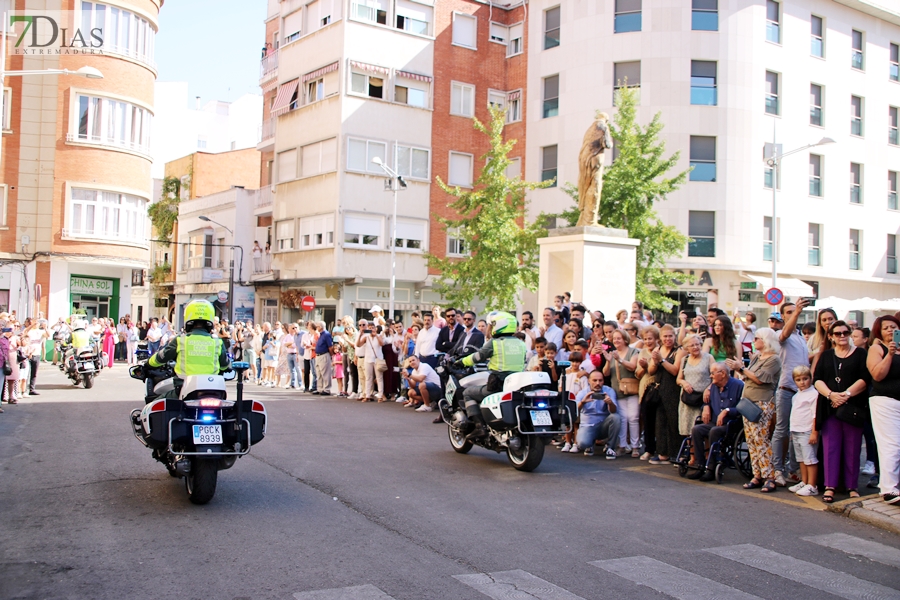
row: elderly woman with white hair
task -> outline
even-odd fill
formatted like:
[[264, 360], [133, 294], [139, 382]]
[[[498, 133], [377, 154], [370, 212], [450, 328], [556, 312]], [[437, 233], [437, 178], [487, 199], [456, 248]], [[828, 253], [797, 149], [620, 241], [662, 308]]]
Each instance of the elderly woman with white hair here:
[[730, 358], [725, 361], [729, 367], [744, 377], [744, 385], [743, 397], [751, 401], [761, 410], [761, 416], [753, 423], [744, 415], [744, 430], [752, 465], [753, 477], [743, 488], [748, 489], [760, 488], [762, 493], [771, 493], [776, 492], [775, 473], [772, 461], [772, 447], [770, 439], [770, 431], [775, 409], [775, 395], [782, 368], [782, 362], [779, 354], [781, 348], [777, 332], [770, 328], [757, 329], [754, 338], [754, 348], [757, 352], [751, 359], [749, 366], [743, 367], [742, 361]]

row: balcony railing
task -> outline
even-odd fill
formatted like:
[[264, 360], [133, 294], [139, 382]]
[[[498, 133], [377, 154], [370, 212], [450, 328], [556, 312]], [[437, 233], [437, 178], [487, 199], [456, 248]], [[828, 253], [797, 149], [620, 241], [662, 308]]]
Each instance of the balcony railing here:
[[274, 138], [277, 118], [271, 117], [265, 120], [259, 127], [259, 142], [265, 141]]
[[129, 150], [150, 157], [150, 148], [141, 144], [133, 143], [128, 140], [98, 136], [67, 133], [66, 138], [67, 142], [83, 143], [104, 146], [112, 148]]
[[264, 208], [273, 206], [274, 197], [271, 186], [266, 185], [261, 187], [257, 196], [256, 203], [256, 208]]
[[260, 66], [260, 82], [273, 78], [277, 74], [278, 62], [278, 51], [276, 50], [270, 52], [267, 56], [261, 59]]

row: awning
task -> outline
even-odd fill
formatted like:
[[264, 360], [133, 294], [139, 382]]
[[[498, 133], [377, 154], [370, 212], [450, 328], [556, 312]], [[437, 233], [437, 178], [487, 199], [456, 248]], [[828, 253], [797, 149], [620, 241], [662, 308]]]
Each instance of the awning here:
[[521, 90], [516, 90], [518, 91], [509, 92], [507, 96], [508, 100], [508, 101], [512, 101], [517, 100], [521, 97]]
[[268, 82], [263, 86], [261, 88], [264, 95], [270, 92], [278, 87], [277, 79], [273, 79]]
[[380, 74], [387, 76], [390, 74], [390, 70], [387, 68], [351, 60], [350, 63], [351, 67], [366, 71], [372, 72]]
[[[371, 309], [376, 303], [387, 311], [389, 306], [389, 301], [375, 302], [355, 301], [350, 304], [356, 309]], [[420, 304], [402, 303], [395, 302], [394, 307], [395, 311], [400, 310], [420, 310], [421, 308]]]
[[405, 78], [419, 81], [427, 83], [432, 83], [433, 79], [431, 76], [417, 74], [400, 70], [396, 71], [397, 76]]
[[299, 83], [299, 79], [294, 79], [280, 86], [274, 103], [271, 111], [271, 115], [276, 117], [286, 113], [290, 110], [290, 106], [291, 100], [297, 90]]
[[[785, 296], [795, 297], [814, 297], [815, 293], [812, 287], [808, 284], [798, 279], [789, 277], [783, 277], [779, 276], [777, 279], [777, 287], [782, 291]], [[761, 291], [765, 291], [772, 287], [772, 278], [758, 275], [746, 274], [745, 276], [754, 281], [762, 287]]]
[[335, 71], [339, 68], [339, 62], [335, 62], [331, 64], [316, 70], [303, 76], [301, 80], [305, 83], [310, 80], [316, 79], [328, 73]]

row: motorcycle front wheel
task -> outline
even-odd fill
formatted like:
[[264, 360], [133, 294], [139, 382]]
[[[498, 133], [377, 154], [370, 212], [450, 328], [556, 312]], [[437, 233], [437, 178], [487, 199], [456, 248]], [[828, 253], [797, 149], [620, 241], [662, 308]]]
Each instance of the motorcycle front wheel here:
[[211, 500], [215, 493], [217, 482], [217, 475], [218, 469], [217, 462], [209, 459], [195, 459], [191, 461], [191, 470], [185, 477], [185, 483], [190, 502], [198, 505], [202, 505], [207, 503]]
[[473, 443], [467, 440], [465, 435], [457, 429], [448, 426], [449, 437], [451, 445], [457, 453], [466, 454], [472, 449]]
[[544, 452], [544, 441], [538, 436], [532, 434], [527, 436], [522, 436], [523, 443], [518, 450], [514, 450], [508, 446], [507, 451], [509, 460], [516, 470], [528, 472], [532, 471], [538, 467], [542, 460]]
[[88, 373], [83, 376], [83, 385], [85, 389], [89, 389], [93, 387], [94, 381], [94, 376], [92, 373]]

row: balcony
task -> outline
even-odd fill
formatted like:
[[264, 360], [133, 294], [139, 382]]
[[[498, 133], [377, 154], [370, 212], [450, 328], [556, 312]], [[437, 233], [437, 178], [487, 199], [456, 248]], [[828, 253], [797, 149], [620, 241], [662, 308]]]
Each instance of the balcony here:
[[265, 185], [258, 190], [258, 194], [256, 198], [254, 210], [254, 215], [257, 216], [268, 214], [272, 212], [274, 201], [274, 193], [272, 185]]
[[266, 57], [262, 58], [260, 64], [260, 85], [268, 81], [277, 77], [278, 59], [278, 50], [274, 50], [269, 52]]
[[264, 120], [258, 129], [258, 133], [257, 150], [263, 151], [274, 145], [277, 117], [271, 117]]

